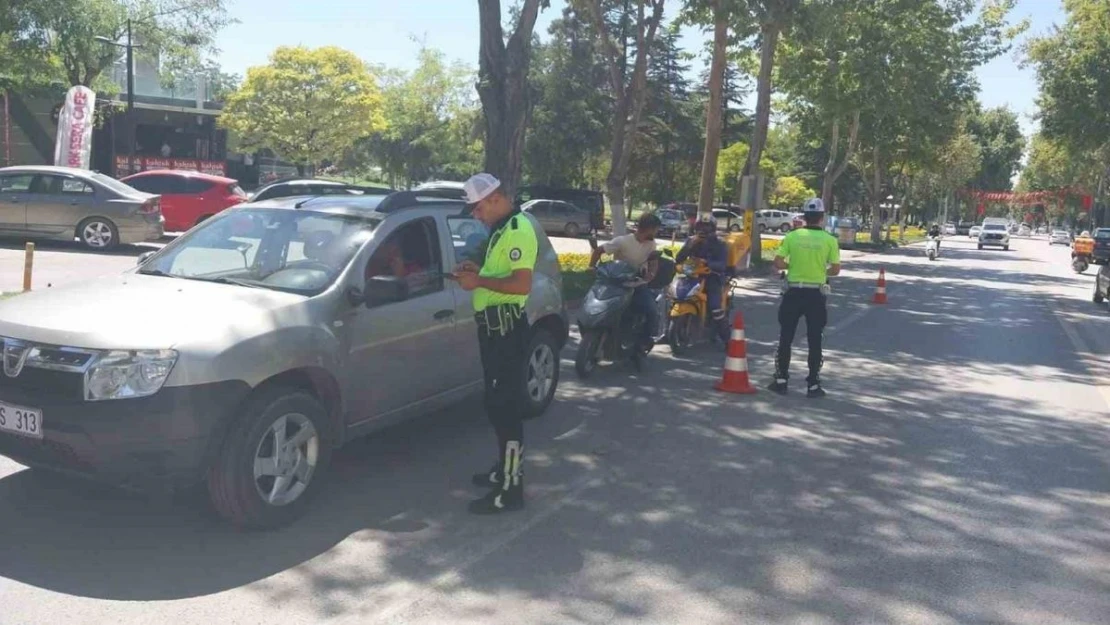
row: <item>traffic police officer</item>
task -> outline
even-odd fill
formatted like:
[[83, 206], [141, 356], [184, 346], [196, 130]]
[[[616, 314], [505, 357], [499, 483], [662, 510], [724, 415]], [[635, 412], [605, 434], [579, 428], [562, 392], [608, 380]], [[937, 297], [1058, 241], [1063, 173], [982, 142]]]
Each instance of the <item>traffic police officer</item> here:
[[525, 307], [531, 288], [538, 243], [531, 221], [516, 209], [496, 178], [482, 172], [470, 178], [464, 185], [467, 200], [475, 217], [489, 227], [491, 232], [484, 261], [480, 268], [473, 262], [460, 262], [455, 275], [461, 288], [472, 291], [485, 384], [485, 406], [497, 438], [498, 458], [491, 471], [473, 476], [474, 484], [492, 489], [486, 496], [471, 502], [469, 511], [479, 514], [490, 514], [521, 509], [524, 505], [522, 473], [523, 445], [523, 422], [526, 410], [524, 384], [526, 351], [529, 338], [529, 328]]
[[774, 260], [775, 269], [787, 271], [786, 286], [778, 313], [780, 328], [780, 338], [776, 356], [774, 379], [769, 387], [774, 392], [786, 395], [792, 344], [799, 320], [805, 316], [809, 349], [808, 363], [807, 396], [813, 398], [825, 396], [819, 376], [823, 362], [822, 349], [822, 332], [827, 323], [827, 296], [830, 291], [827, 278], [840, 273], [840, 257], [837, 239], [822, 228], [826, 210], [821, 199], [814, 198], [805, 202], [803, 214], [806, 224], [805, 228], [790, 232], [784, 237]]

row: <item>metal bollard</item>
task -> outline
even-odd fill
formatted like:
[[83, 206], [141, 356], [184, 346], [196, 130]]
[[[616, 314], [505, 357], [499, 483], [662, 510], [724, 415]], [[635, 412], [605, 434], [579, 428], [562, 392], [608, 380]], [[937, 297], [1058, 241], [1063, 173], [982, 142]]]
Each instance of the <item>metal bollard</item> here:
[[27, 242], [25, 246], [25, 260], [23, 280], [23, 291], [26, 292], [31, 290], [32, 282], [33, 260], [35, 245], [31, 242]]

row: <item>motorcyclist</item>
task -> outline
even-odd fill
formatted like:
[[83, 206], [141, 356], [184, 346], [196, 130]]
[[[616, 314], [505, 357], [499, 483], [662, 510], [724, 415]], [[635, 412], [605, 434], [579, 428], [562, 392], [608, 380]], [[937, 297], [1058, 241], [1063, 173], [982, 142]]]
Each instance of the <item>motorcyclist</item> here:
[[712, 319], [722, 342], [727, 345], [730, 334], [730, 329], [723, 304], [723, 293], [726, 277], [728, 253], [725, 243], [717, 237], [716, 220], [711, 217], [703, 217], [694, 224], [693, 236], [687, 240], [675, 259], [677, 264], [681, 264], [688, 258], [700, 259], [705, 262], [711, 273], [706, 276], [706, 294]]
[[618, 236], [593, 250], [590, 265], [591, 269], [595, 268], [604, 253], [612, 254], [616, 260], [626, 262], [637, 269], [645, 283], [636, 288], [633, 295], [632, 306], [644, 316], [645, 322], [640, 339], [645, 348], [652, 347], [659, 321], [659, 315], [655, 303], [655, 295], [646, 283], [652, 280], [658, 270], [658, 253], [655, 240], [661, 221], [653, 211], [641, 214], [634, 233]]
[[928, 231], [928, 238], [936, 240], [936, 246], [939, 253], [939, 249], [941, 240], [941, 234], [942, 232], [939, 224], [935, 223], [934, 222]]

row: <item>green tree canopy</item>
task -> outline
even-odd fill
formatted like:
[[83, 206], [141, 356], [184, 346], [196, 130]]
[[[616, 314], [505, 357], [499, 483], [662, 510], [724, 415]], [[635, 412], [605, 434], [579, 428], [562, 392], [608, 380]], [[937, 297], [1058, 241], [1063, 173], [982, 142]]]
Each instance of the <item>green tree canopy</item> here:
[[337, 47], [308, 48], [304, 47], [278, 47], [271, 56], [268, 65], [249, 68], [243, 85], [229, 97], [220, 119], [221, 124], [239, 135], [241, 145], [248, 148], [266, 148], [301, 166], [314, 166], [329, 160], [338, 160], [357, 140], [386, 128], [381, 94], [374, 77], [364, 62], [350, 52]]

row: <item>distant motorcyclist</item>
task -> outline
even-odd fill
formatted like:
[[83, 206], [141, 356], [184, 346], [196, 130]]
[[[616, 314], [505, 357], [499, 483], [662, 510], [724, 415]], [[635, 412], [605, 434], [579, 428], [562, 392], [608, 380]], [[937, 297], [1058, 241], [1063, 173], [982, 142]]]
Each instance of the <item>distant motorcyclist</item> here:
[[[594, 249], [589, 266], [595, 269], [603, 253], [613, 254], [614, 259], [630, 264], [638, 270], [645, 283], [651, 281], [658, 270], [658, 254], [655, 240], [661, 221], [653, 211], [641, 214], [634, 233], [618, 236]], [[659, 321], [659, 315], [655, 303], [655, 294], [645, 284], [636, 288], [633, 295], [632, 306], [642, 314], [646, 321], [642, 329], [641, 342], [647, 348], [651, 348]]]
[[700, 259], [705, 262], [711, 273], [706, 276], [706, 294], [711, 315], [721, 341], [727, 346], [730, 334], [730, 329], [723, 304], [723, 292], [725, 284], [728, 259], [728, 251], [725, 243], [717, 237], [716, 220], [711, 217], [703, 217], [694, 224], [693, 236], [687, 240], [675, 258], [677, 264], [681, 264], [688, 258]]
[[941, 232], [942, 233], [939, 224], [935, 223], [934, 222], [928, 231], [928, 238], [936, 240], [936, 245], [939, 252]]

